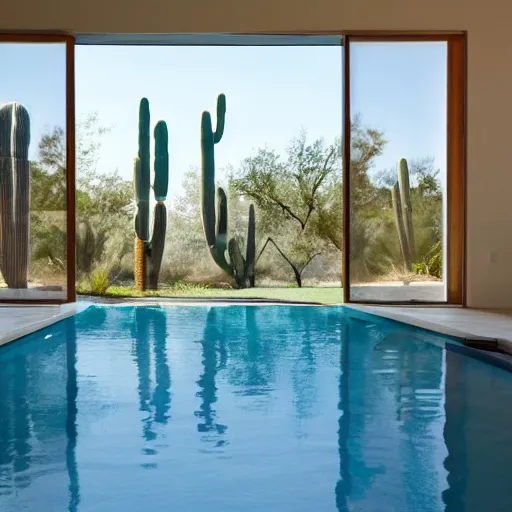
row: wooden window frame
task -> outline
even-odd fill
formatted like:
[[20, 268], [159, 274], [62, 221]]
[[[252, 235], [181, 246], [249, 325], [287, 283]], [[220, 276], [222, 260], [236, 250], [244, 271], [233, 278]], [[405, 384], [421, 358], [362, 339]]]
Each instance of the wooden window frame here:
[[0, 43], [64, 43], [66, 47], [66, 163], [67, 170], [66, 181], [66, 223], [67, 231], [66, 235], [67, 245], [66, 263], [67, 281], [67, 298], [57, 299], [4, 299], [0, 297], [0, 304], [28, 304], [32, 305], [43, 304], [62, 304], [76, 301], [76, 267], [75, 258], [76, 228], [75, 221], [76, 215], [75, 208], [76, 204], [75, 197], [75, 79], [74, 36], [67, 33], [26, 32], [17, 32], [13, 33], [0, 33]]
[[[465, 32], [411, 32], [363, 31], [304, 31], [285, 34], [306, 35], [341, 35], [343, 51], [343, 195], [343, 252], [342, 283], [345, 303], [384, 305], [466, 305], [466, 233], [466, 192], [465, 187], [466, 165], [466, 62], [467, 36]], [[448, 43], [447, 138], [447, 230], [447, 300], [443, 302], [364, 302], [351, 300], [349, 295], [350, 275], [350, 235], [349, 231], [350, 219], [349, 203], [350, 193], [349, 171], [350, 155], [350, 42], [424, 42], [443, 41]], [[48, 43], [59, 42], [66, 44], [66, 116], [67, 194], [67, 298], [60, 300], [47, 299], [21, 300], [0, 299], [0, 303], [39, 304], [59, 304], [76, 301], [76, 272], [75, 253], [76, 233], [75, 216], [75, 92], [74, 53], [75, 37], [70, 33], [19, 32], [15, 33], [0, 33], [0, 42]]]
[[[343, 33], [343, 102], [344, 108], [343, 131], [343, 260], [342, 279], [344, 302], [348, 304], [359, 304], [409, 306], [466, 306], [466, 185], [466, 62], [467, 34], [463, 32], [449, 33], [413, 33], [365, 31], [348, 31]], [[446, 265], [447, 273], [445, 277], [446, 289], [446, 300], [437, 302], [415, 301], [358, 301], [350, 299], [350, 166], [351, 139], [350, 48], [351, 43], [366, 42], [429, 42], [432, 41], [447, 42], [447, 48], [447, 217], [446, 222], [447, 230]]]

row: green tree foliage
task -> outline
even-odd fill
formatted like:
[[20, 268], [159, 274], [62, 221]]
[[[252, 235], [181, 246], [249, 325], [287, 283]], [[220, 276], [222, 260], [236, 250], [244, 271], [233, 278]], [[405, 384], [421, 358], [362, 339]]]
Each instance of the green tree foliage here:
[[[77, 179], [76, 202], [77, 228], [77, 268], [79, 273], [89, 273], [94, 265], [107, 255], [109, 246], [108, 241], [115, 233], [116, 243], [110, 250], [109, 260], [118, 261], [128, 250], [128, 228], [131, 218], [132, 186], [130, 182], [122, 180], [117, 171], [107, 174], [101, 174], [96, 169], [101, 143], [101, 137], [106, 131], [99, 123], [98, 115], [93, 114], [77, 124], [76, 168]], [[40, 137], [38, 159], [31, 163], [31, 219], [32, 257], [33, 261], [46, 261], [47, 265], [64, 271], [66, 258], [66, 139], [64, 130], [58, 126]], [[125, 232], [127, 237], [118, 235]]]
[[[328, 145], [321, 140], [309, 142], [304, 132], [291, 142], [285, 160], [276, 152], [267, 148], [258, 150], [255, 156], [246, 159], [236, 171], [231, 174], [231, 185], [237, 193], [251, 198], [258, 207], [258, 231], [265, 234], [265, 252], [271, 247], [290, 264], [298, 284], [302, 272], [316, 255], [328, 256], [335, 251], [337, 257], [330, 262], [339, 261], [342, 248], [342, 206], [341, 148], [338, 140]], [[351, 278], [354, 282], [374, 280], [391, 273], [401, 258], [392, 209], [390, 189], [396, 181], [397, 170], [376, 170], [375, 166], [387, 143], [383, 132], [364, 126], [361, 117], [356, 116], [351, 125], [350, 195], [351, 227]], [[413, 217], [416, 236], [416, 250], [418, 264], [430, 255], [432, 248], [442, 237], [442, 193], [437, 171], [429, 158], [411, 162]], [[425, 268], [430, 268], [430, 275], [441, 277], [438, 270], [441, 265], [421, 266], [425, 274]], [[272, 259], [267, 265], [278, 265], [277, 259]], [[264, 256], [258, 263], [265, 266]]]
[[236, 172], [231, 175], [231, 186], [241, 196], [251, 198], [258, 208], [258, 231], [267, 234], [259, 259], [263, 258], [263, 253], [272, 248], [282, 257], [291, 268], [298, 286], [302, 285], [302, 274], [311, 261], [332, 243], [328, 232], [322, 237], [318, 237], [317, 223], [318, 210], [327, 212], [329, 207], [327, 198], [341, 178], [341, 145], [339, 139], [328, 145], [321, 139], [309, 143], [305, 132], [301, 132], [299, 136], [293, 139], [287, 151], [287, 158], [283, 159], [275, 151], [267, 149], [259, 149], [254, 157], [247, 158]]

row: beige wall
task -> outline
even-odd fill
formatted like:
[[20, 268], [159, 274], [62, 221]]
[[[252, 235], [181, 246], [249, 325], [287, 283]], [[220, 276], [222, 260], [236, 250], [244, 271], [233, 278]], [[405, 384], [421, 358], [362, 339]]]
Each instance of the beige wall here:
[[476, 307], [512, 307], [512, 178], [511, 167], [512, 143], [512, 38], [509, 31], [512, 18], [512, 2], [505, 0], [331, 0], [184, 0], [180, 2], [164, 0], [90, 0], [79, 2], [75, 0], [14, 0], [3, 2], [0, 29], [58, 29], [82, 32], [227, 32], [373, 29], [388, 30], [467, 30], [469, 39], [468, 88], [468, 305]]

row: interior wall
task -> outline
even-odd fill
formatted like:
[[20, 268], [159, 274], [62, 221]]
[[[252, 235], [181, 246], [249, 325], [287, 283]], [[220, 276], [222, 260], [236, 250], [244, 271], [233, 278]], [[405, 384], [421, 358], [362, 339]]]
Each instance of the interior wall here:
[[64, 30], [78, 32], [158, 33], [175, 32], [287, 32], [341, 30], [467, 30], [468, 34], [467, 243], [467, 302], [469, 306], [487, 308], [512, 308], [512, 232], [511, 228], [512, 186], [511, 158], [512, 144], [512, 39], [509, 35], [509, 27], [512, 16], [512, 3], [507, 0], [435, 0], [424, 2], [417, 0], [263, 0], [256, 2], [227, 0], [182, 2], [163, 0], [90, 0], [84, 3], [67, 0], [16, 0], [2, 5], [1, 30]]

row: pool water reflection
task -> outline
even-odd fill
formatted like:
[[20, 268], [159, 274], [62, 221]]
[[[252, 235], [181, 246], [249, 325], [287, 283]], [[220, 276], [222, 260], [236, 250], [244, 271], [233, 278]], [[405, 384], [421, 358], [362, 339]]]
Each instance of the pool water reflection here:
[[455, 351], [442, 340], [405, 326], [372, 317], [347, 316], [340, 307], [279, 306], [181, 307], [95, 307], [0, 350], [0, 511], [109, 511], [113, 510], [246, 511], [442, 511], [509, 511], [512, 500], [508, 466], [512, 452], [512, 414], [507, 411], [512, 395], [512, 375]]

